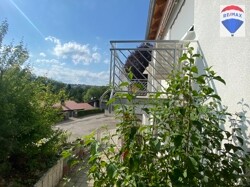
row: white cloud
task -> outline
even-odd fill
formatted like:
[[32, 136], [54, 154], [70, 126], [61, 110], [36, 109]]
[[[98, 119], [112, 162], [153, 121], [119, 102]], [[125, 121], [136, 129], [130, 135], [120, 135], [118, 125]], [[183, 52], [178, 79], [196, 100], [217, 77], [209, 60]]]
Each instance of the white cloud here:
[[42, 52], [39, 54], [41, 57], [46, 57], [46, 54]]
[[86, 65], [90, 64], [89, 63], [89, 58], [90, 57], [81, 55], [77, 54], [74, 54], [76, 55], [72, 55], [72, 60], [74, 64], [79, 64], [81, 62]]
[[33, 67], [33, 73], [40, 76], [44, 76], [67, 83], [74, 83], [85, 84], [94, 85], [92, 84], [99, 85], [108, 85], [109, 73], [108, 71], [95, 72], [87, 71], [88, 70], [71, 69], [61, 64], [59, 64], [55, 61], [52, 61], [51, 67], [49, 69], [44, 67]]
[[52, 65], [56, 65], [54, 64], [58, 65], [62, 65], [64, 64], [59, 61], [60, 60], [54, 59], [36, 59], [35, 62], [37, 66], [46, 65], [50, 65], [48, 66]]
[[[52, 36], [49, 36], [44, 39], [52, 43], [52, 54], [49, 55], [41, 52], [39, 58], [33, 61], [33, 73], [39, 76], [45, 76], [62, 82], [69, 83], [74, 83], [94, 85], [107, 85], [109, 78], [109, 72], [104, 70], [104, 64], [98, 64], [101, 65], [95, 68], [96, 64], [94, 64], [92, 70], [90, 66], [87, 68], [81, 65], [92, 65], [94, 63], [104, 62], [105, 63], [109, 63], [109, 60], [104, 60], [104, 57], [108, 59], [106, 55], [100, 53], [101, 49], [94, 45], [92, 46], [88, 44], [79, 43], [74, 41], [66, 42], [62, 41], [57, 38]], [[78, 66], [71, 66], [73, 65], [68, 63], [70, 62]], [[101, 68], [103, 70], [97, 70]]]
[[101, 59], [101, 55], [98, 53], [96, 52], [92, 54], [92, 59], [96, 62], [100, 61]]
[[52, 36], [49, 36], [45, 38], [46, 41], [50, 41], [56, 44], [60, 44], [60, 40]]
[[98, 47], [95, 47], [97, 46], [91, 48], [88, 44], [82, 44], [75, 42], [69, 42], [63, 43], [58, 39], [52, 36], [48, 36], [50, 37], [45, 38], [45, 40], [53, 42], [55, 45], [53, 50], [53, 54], [57, 56], [59, 58], [67, 59], [71, 59], [74, 64], [78, 64], [81, 63], [85, 65], [87, 65], [91, 63], [95, 63], [100, 61], [101, 59], [101, 55], [102, 54], [98, 53]]

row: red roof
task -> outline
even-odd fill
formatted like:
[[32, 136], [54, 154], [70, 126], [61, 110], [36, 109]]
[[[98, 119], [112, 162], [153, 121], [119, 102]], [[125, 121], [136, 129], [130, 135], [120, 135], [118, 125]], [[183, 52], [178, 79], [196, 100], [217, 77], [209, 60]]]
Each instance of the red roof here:
[[58, 103], [54, 106], [56, 107], [60, 107], [60, 106], [62, 107], [63, 111], [74, 110], [89, 110], [94, 109], [94, 107], [87, 103], [77, 103], [74, 101], [68, 100], [61, 104]]

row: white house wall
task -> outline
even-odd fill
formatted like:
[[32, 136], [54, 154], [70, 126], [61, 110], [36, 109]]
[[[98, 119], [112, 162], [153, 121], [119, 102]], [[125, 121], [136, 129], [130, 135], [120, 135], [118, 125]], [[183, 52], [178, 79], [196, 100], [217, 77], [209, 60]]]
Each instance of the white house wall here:
[[[166, 26], [164, 35], [161, 39], [168, 40], [180, 40], [188, 36], [186, 38], [190, 39], [190, 33], [186, 34], [192, 25], [194, 25], [194, 32], [191, 33], [192, 34], [191, 39], [198, 40], [205, 57], [207, 64], [198, 64], [198, 68], [204, 68], [212, 66], [214, 71], [226, 81], [226, 86], [219, 82], [215, 82], [215, 89], [222, 99], [222, 104], [228, 107], [228, 111], [232, 113], [236, 113], [242, 112], [242, 107], [239, 103], [243, 98], [245, 105], [243, 110], [247, 111], [246, 116], [247, 122], [242, 124], [243, 133], [244, 137], [250, 139], [250, 114], [250, 109], [246, 106], [250, 104], [250, 0], [180, 0], [176, 5]], [[230, 37], [232, 36], [227, 37], [221, 36], [220, 28], [221, 20], [221, 5], [237, 5], [245, 7], [245, 37]], [[229, 125], [223, 128], [229, 129]], [[246, 144], [250, 147], [250, 141]]]
[[[174, 40], [178, 40], [182, 39], [185, 34], [192, 26], [194, 22], [194, 0], [181, 0], [176, 6], [173, 12], [171, 19], [169, 23], [170, 24], [169, 27], [170, 29], [168, 33], [164, 38], [167, 39]], [[169, 37], [168, 35], [169, 33]]]
[[[216, 83], [216, 88], [219, 94], [222, 98], [222, 103], [229, 107], [230, 112], [241, 112], [241, 106], [237, 103], [243, 99], [246, 104], [250, 105], [250, 1], [246, 0], [217, 0], [207, 1], [195, 0], [195, 15], [194, 19], [196, 38], [200, 43], [202, 49], [209, 66], [213, 66], [213, 69], [226, 81], [227, 85], [225, 86], [220, 83]], [[245, 15], [246, 19], [245, 26], [245, 37], [220, 37], [220, 5], [233, 5], [245, 5]], [[250, 117], [250, 111], [246, 114]]]

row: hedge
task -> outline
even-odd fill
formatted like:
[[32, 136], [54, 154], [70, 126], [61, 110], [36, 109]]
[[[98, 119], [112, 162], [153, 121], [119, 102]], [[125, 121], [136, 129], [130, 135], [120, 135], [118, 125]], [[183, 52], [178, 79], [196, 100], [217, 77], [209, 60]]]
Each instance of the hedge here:
[[93, 109], [91, 110], [86, 110], [78, 111], [77, 113], [77, 117], [80, 117], [92, 114], [104, 113], [104, 109]]

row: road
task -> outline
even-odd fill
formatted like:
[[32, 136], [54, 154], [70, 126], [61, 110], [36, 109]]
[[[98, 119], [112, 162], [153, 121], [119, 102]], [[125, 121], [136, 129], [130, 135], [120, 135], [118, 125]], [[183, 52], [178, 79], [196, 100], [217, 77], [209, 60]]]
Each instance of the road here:
[[110, 129], [114, 129], [118, 121], [114, 117], [106, 116], [103, 114], [97, 114], [99, 115], [94, 115], [81, 118], [70, 118], [69, 120], [65, 121], [62, 122], [56, 125], [56, 127], [66, 131], [70, 133], [69, 141], [73, 141], [76, 139], [88, 134], [97, 129], [103, 126], [107, 126], [109, 130]]

